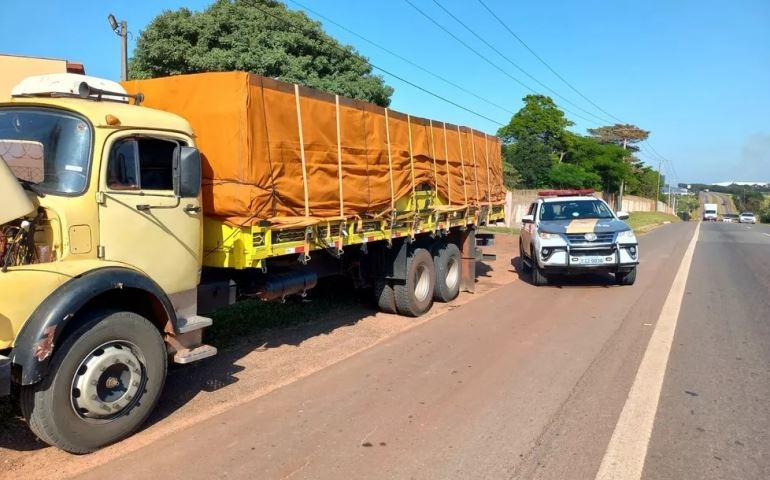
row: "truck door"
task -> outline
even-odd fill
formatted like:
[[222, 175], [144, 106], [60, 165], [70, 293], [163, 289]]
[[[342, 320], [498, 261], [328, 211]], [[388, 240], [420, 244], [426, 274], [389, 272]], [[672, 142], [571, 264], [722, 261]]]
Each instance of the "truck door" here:
[[202, 240], [202, 216], [199, 198], [179, 198], [174, 192], [174, 157], [177, 147], [188, 144], [185, 138], [171, 135], [157, 135], [138, 132], [121, 132], [112, 137], [105, 148], [99, 195], [100, 253], [106, 260], [124, 263], [143, 272], [159, 284], [175, 303], [173, 294], [180, 294], [194, 302], [200, 271]]

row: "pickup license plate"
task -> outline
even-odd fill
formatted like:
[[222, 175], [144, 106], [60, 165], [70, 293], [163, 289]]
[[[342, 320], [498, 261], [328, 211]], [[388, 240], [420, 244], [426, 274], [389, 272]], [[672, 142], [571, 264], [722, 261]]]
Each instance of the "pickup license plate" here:
[[604, 262], [604, 257], [594, 256], [591, 256], [587, 257], [580, 257], [579, 262], [580, 264], [585, 265], [592, 265], [603, 264]]

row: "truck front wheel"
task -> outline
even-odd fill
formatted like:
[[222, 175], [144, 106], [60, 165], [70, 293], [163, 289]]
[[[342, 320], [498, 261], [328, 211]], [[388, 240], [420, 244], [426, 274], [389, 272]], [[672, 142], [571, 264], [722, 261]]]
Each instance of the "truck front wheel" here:
[[53, 355], [48, 376], [36, 385], [22, 387], [20, 399], [22, 411], [32, 430], [40, 439], [65, 451], [78, 454], [87, 453], [126, 437], [135, 431], [142, 425], [157, 403], [165, 381], [167, 366], [167, 354], [163, 339], [155, 326], [143, 317], [133, 312], [106, 310], [91, 311], [84, 323], [66, 339]]

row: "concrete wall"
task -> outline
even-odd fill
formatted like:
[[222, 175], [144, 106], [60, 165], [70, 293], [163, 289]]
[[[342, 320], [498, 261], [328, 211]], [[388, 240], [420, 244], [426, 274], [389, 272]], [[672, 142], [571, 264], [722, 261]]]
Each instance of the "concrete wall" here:
[[[525, 215], [531, 203], [537, 199], [539, 190], [531, 189], [533, 190], [518, 190], [508, 191], [506, 196], [505, 213], [505, 222], [506, 226], [519, 226], [522, 216]], [[621, 209], [617, 209], [617, 198], [616, 194], [609, 194], [602, 192], [595, 192], [594, 196], [604, 199], [614, 210], [623, 210], [627, 212], [651, 212], [656, 211], [655, 200], [646, 198], [629, 195], [624, 196]], [[662, 202], [658, 202], [657, 212], [673, 213], [672, 208]]]
[[67, 73], [67, 61], [63, 60], [30, 57], [7, 55], [0, 55], [0, 92], [0, 100], [5, 100], [10, 98], [10, 91], [14, 87], [24, 78], [34, 75], [39, 75], [55, 73]]

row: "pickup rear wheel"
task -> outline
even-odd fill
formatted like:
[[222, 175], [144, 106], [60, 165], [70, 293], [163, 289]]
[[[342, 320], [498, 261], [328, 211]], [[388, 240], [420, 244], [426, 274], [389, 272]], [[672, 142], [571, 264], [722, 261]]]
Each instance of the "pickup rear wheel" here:
[[459, 295], [462, 264], [460, 250], [454, 243], [446, 243], [437, 249], [433, 257], [435, 273], [435, 285], [433, 295], [434, 299], [441, 302], [449, 302], [455, 299]]
[[[532, 264], [527, 262], [524, 248], [522, 239], [520, 237], [519, 242], [519, 256], [522, 269], [523, 272], [528, 273], [532, 270]], [[530, 261], [531, 263], [531, 258]]]
[[432, 307], [435, 275], [433, 259], [429, 251], [419, 247], [407, 258], [406, 275], [406, 280], [393, 285], [397, 309], [400, 314], [406, 316], [417, 317], [428, 311]]
[[63, 450], [77, 454], [88, 453], [128, 436], [142, 425], [156, 404], [165, 381], [167, 365], [167, 354], [163, 339], [156, 327], [143, 317], [133, 312], [104, 310], [90, 312], [83, 325], [70, 335], [54, 353], [51, 362], [49, 375], [38, 384], [22, 387], [20, 400], [22, 411], [34, 433], [42, 440]]

